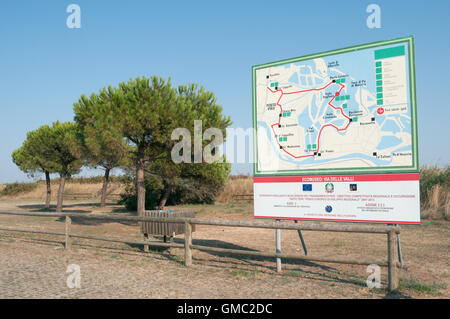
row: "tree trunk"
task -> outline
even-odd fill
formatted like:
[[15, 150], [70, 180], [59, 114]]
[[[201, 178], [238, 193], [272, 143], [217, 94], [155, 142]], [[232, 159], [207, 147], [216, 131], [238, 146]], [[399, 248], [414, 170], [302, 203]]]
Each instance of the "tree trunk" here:
[[139, 216], [143, 216], [145, 208], [145, 192], [146, 194], [144, 175], [144, 161], [142, 158], [138, 158], [136, 165], [136, 179], [137, 201], [137, 215]]
[[57, 213], [61, 213], [63, 208], [63, 200], [64, 190], [66, 178], [66, 172], [65, 172], [60, 175], [60, 181], [57, 198], [57, 206], [56, 211]]
[[110, 168], [108, 167], [106, 167], [105, 170], [104, 180], [102, 189], [101, 198], [101, 202], [100, 206], [103, 207], [105, 207], [106, 198], [107, 190], [108, 185], [109, 181]]
[[49, 210], [50, 208], [51, 194], [51, 190], [50, 175], [48, 171], [45, 171], [46, 185], [47, 189], [46, 196], [45, 209]]
[[162, 198], [161, 199], [159, 207], [160, 210], [163, 210], [164, 208], [171, 191], [173, 185], [167, 184], [165, 188], [165, 191]]

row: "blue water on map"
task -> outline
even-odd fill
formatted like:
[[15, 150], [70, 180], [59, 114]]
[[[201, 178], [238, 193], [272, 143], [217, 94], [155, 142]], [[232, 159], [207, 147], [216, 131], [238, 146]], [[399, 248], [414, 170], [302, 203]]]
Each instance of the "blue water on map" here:
[[296, 84], [300, 83], [298, 81], [298, 74], [296, 73], [294, 73], [289, 79], [288, 81], [292, 83], [298, 83]]
[[319, 78], [315, 78], [316, 85], [318, 86], [319, 84], [323, 84], [323, 80]]
[[[338, 119], [333, 121], [332, 120], [332, 124], [338, 127], [339, 128], [343, 128], [347, 125], [348, 121], [347, 119]], [[342, 133], [346, 133], [344, 132], [339, 132]]]
[[305, 76], [302, 76], [300, 77], [301, 83], [303, 86], [306, 86], [306, 81]]
[[[311, 114], [313, 118], [319, 117], [317, 116], [319, 115], [318, 113], [320, 109], [318, 104], [316, 96], [314, 96], [311, 102]], [[301, 124], [300, 120], [299, 123], [300, 124]]]
[[401, 143], [401, 139], [398, 138], [394, 136], [383, 136], [381, 140], [381, 141], [377, 147], [379, 149], [383, 149], [392, 147]]
[[384, 124], [383, 127], [383, 131], [389, 131], [393, 133], [397, 133], [400, 132], [400, 128], [395, 121], [391, 119], [387, 119]]

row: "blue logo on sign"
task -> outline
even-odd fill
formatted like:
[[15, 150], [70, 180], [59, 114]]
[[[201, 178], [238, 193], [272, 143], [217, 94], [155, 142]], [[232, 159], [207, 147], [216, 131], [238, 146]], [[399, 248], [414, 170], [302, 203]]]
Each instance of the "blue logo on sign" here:
[[302, 185], [303, 187], [303, 191], [312, 191], [312, 184], [304, 184]]
[[329, 213], [332, 212], [332, 206], [328, 205], [325, 207], [325, 211]]

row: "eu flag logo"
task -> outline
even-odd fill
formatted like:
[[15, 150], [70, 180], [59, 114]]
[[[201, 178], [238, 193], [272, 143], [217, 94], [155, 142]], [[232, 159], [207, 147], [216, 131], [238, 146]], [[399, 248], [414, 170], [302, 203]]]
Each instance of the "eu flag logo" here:
[[312, 184], [304, 184], [302, 185], [303, 187], [303, 191], [312, 191]]

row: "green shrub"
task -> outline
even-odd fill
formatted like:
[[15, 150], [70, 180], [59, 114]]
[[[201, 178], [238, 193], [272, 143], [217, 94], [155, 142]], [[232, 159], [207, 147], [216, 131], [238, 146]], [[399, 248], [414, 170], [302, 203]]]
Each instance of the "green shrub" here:
[[[219, 185], [195, 179], [184, 178], [179, 180], [173, 188], [166, 203], [168, 205], [197, 204], [212, 204], [217, 196], [223, 188]], [[150, 175], [146, 177], [146, 195], [145, 210], [152, 210], [158, 207], [164, 192], [164, 186], [162, 180], [155, 176]], [[125, 193], [121, 195], [121, 199], [118, 203], [125, 206], [128, 210], [135, 211], [137, 210], [137, 198], [135, 185], [134, 181], [130, 181], [125, 188]]]
[[190, 204], [213, 204], [216, 197], [222, 189], [221, 186], [216, 184], [194, 179], [180, 179], [171, 194], [167, 202], [169, 205]]
[[[160, 178], [153, 175], [148, 175], [145, 180], [146, 188], [146, 192], [145, 209], [150, 210], [155, 209], [158, 205], [163, 192], [163, 184]], [[128, 210], [135, 211], [137, 210], [137, 198], [135, 180], [131, 178], [129, 178], [126, 183], [125, 192], [124, 194], [121, 194], [121, 198], [118, 203], [125, 206]]]
[[[183, 171], [180, 176], [176, 178], [176, 182], [172, 188], [166, 203], [168, 205], [197, 204], [210, 204], [214, 203], [215, 199], [223, 189], [232, 166], [228, 163], [220, 164], [219, 162], [214, 164], [190, 164], [185, 166]], [[146, 197], [145, 209], [149, 211], [158, 207], [165, 190], [163, 180], [160, 176], [153, 174], [145, 173]], [[135, 211], [137, 208], [137, 198], [134, 178], [128, 177], [125, 193], [121, 195], [121, 199], [118, 203], [124, 205], [129, 210]]]

